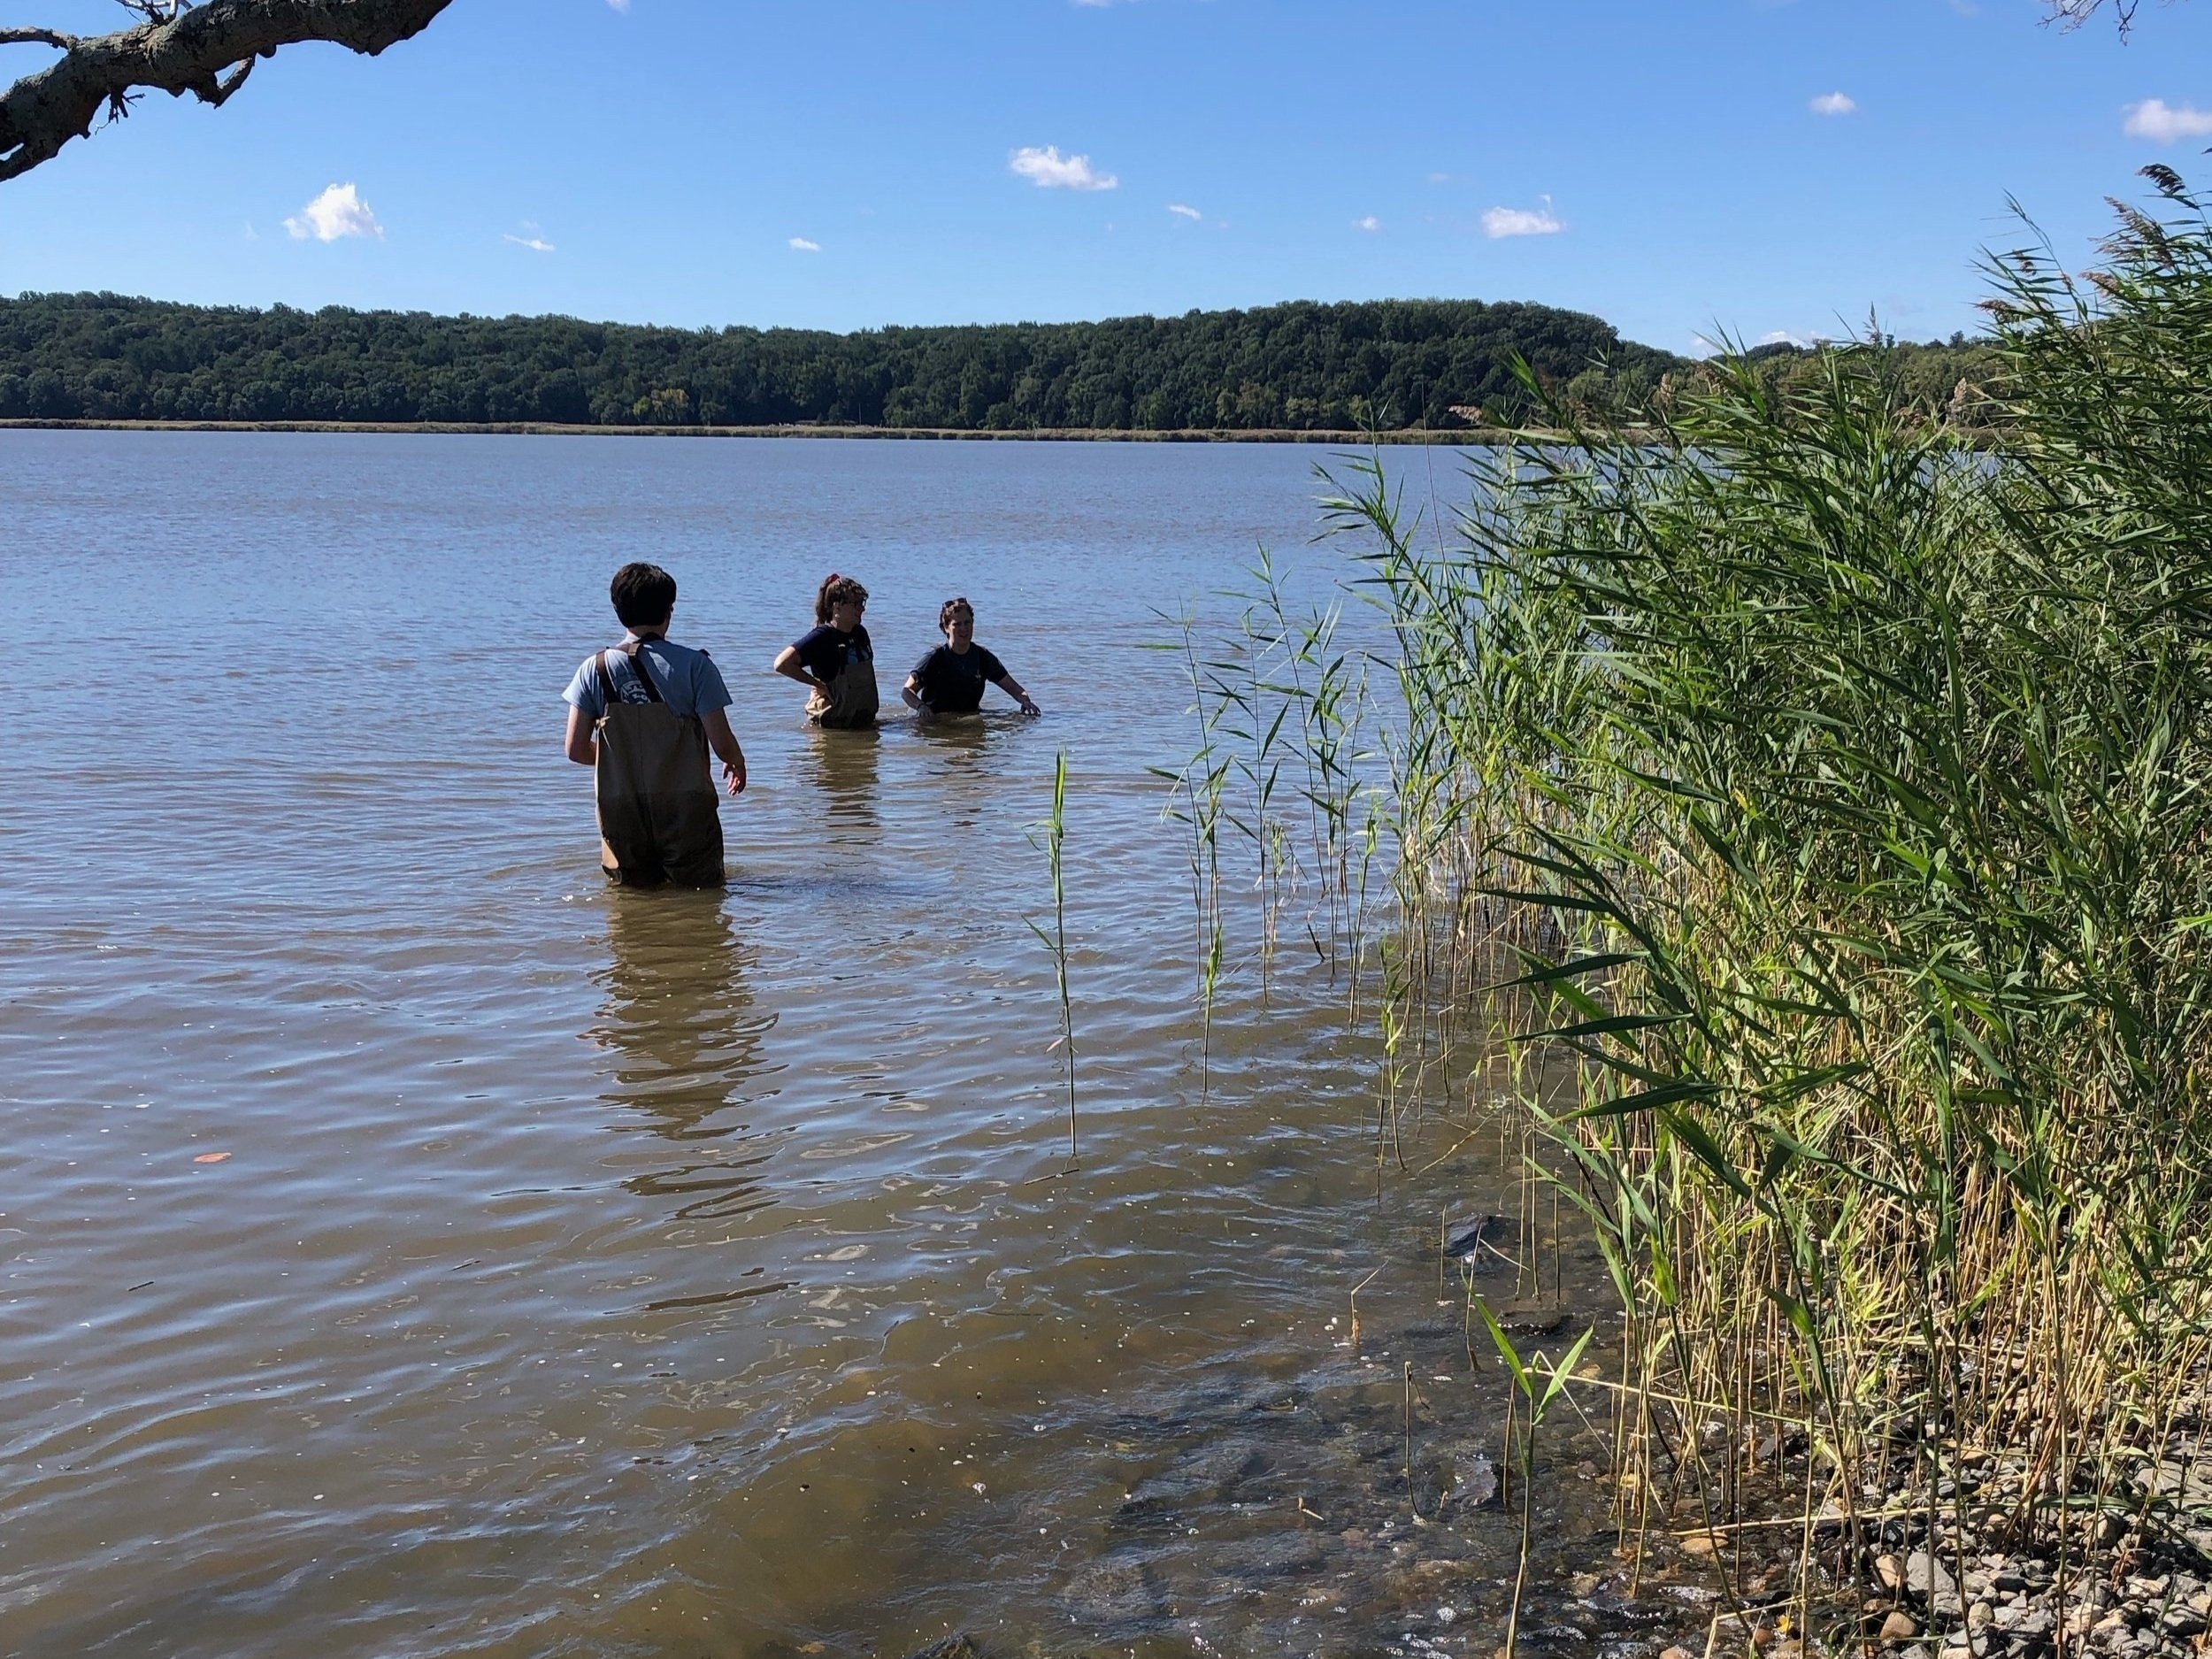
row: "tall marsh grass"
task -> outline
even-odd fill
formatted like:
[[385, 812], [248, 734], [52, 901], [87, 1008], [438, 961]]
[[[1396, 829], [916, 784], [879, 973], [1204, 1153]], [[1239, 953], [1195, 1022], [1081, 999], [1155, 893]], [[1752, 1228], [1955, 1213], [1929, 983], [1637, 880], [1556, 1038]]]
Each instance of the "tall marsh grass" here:
[[1725, 1535], [1776, 1513], [1782, 1470], [1846, 1574], [1882, 1540], [2038, 1538], [2074, 1564], [2118, 1535], [2101, 1514], [2177, 1532], [2204, 1525], [2143, 1474], [2175, 1418], [2204, 1388], [2212, 1295], [2212, 223], [2174, 174], [2154, 168], [2155, 211], [2124, 209], [2097, 272], [2070, 277], [2047, 246], [1992, 260], [1991, 333], [2003, 364], [2004, 448], [1972, 449], [1937, 411], [1907, 408], [1870, 352], [1834, 349], [1818, 382], [1778, 399], [1728, 363], [1632, 437], [1574, 426], [1478, 457], [1469, 505], [1446, 536], [1420, 534], [1376, 461], [1341, 472], [1330, 512], [1362, 539], [1363, 583], [1386, 610], [1403, 708], [1380, 725], [1377, 822], [1394, 845], [1394, 921], [1355, 954], [1383, 982], [1386, 1040], [1418, 1048], [1423, 1010], [1479, 983], [1515, 1021], [1508, 1071], [1548, 1148], [1542, 1163], [1588, 1219], [1625, 1314], [1617, 1437], [1628, 1518]]

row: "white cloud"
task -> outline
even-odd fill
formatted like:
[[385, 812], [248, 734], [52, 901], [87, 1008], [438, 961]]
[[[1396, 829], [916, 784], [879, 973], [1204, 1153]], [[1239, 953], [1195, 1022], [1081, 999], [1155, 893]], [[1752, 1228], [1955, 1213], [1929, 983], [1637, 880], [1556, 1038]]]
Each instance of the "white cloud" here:
[[1427, 181], [1432, 184], [1441, 184], [1450, 182], [1452, 176], [1449, 173], [1435, 171], [1426, 174]]
[[1203, 216], [1200, 210], [1186, 204], [1176, 203], [1168, 204], [1167, 211], [1171, 214], [1194, 221], [1201, 220]]
[[792, 250], [803, 252], [815, 253], [822, 251], [821, 245], [807, 238], [795, 235], [788, 239], [788, 245]]
[[1353, 221], [1354, 227], [1362, 231], [1369, 233], [1379, 232], [1382, 227], [1381, 222], [1378, 217], [1371, 214], [1361, 218]]
[[631, 8], [631, 0], [607, 0], [608, 6], [620, 13], [627, 14]]
[[1485, 234], [1493, 239], [1560, 234], [1566, 227], [1551, 211], [1550, 198], [1547, 196], [1541, 208], [1532, 210], [1498, 206], [1488, 209], [1480, 217]]
[[1809, 100], [1808, 107], [1815, 113], [1828, 117], [1840, 117], [1856, 112], [1859, 107], [1854, 98], [1839, 90], [1816, 96]]
[[286, 228], [294, 239], [312, 239], [327, 243], [346, 237], [383, 237], [384, 232], [367, 204], [360, 199], [354, 182], [331, 185], [303, 208], [299, 215], [284, 219]]
[[2154, 98], [2130, 106], [2124, 131], [2130, 136], [2147, 139], [2161, 143], [2171, 143], [2184, 139], [2212, 135], [2212, 113], [2199, 110], [2191, 105], [2169, 106], [2162, 100]]
[[1774, 330], [1763, 334], [1757, 343], [1763, 346], [1766, 345], [1786, 344], [1801, 347], [1810, 344], [1809, 341], [1787, 330]]
[[526, 221], [521, 227], [525, 234], [504, 234], [503, 241], [538, 253], [550, 253], [555, 251], [555, 246], [542, 237], [540, 226], [534, 222]]
[[1012, 153], [1009, 169], [1018, 175], [1031, 180], [1038, 188], [1086, 190], [1110, 190], [1118, 187], [1118, 176], [1094, 171], [1087, 156], [1075, 155], [1063, 157], [1056, 146], [1019, 148]]

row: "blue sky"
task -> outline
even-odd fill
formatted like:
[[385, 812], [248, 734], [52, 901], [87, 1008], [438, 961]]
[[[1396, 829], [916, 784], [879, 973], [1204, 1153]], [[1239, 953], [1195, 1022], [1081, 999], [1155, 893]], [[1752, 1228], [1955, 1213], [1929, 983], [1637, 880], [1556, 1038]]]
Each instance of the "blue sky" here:
[[[823, 326], [1079, 318], [1323, 299], [1438, 296], [1539, 301], [1599, 312], [1631, 337], [1679, 350], [1721, 327], [1745, 338], [1838, 332], [1876, 308], [1894, 332], [1919, 338], [1974, 326], [1978, 250], [2017, 239], [2005, 204], [2016, 196], [2070, 258], [2082, 258], [2147, 160], [2212, 181], [2212, 0], [2145, 5], [2130, 44], [2102, 20], [2072, 35], [2041, 27], [2039, 0], [458, 0], [427, 32], [373, 61], [319, 46], [283, 53], [220, 111], [160, 97], [0, 192], [0, 292], [100, 288], [204, 302], [535, 312], [678, 324]], [[7, 19], [91, 31], [125, 16], [110, 0], [13, 0]], [[11, 47], [0, 65], [17, 73], [42, 61], [39, 48]]]

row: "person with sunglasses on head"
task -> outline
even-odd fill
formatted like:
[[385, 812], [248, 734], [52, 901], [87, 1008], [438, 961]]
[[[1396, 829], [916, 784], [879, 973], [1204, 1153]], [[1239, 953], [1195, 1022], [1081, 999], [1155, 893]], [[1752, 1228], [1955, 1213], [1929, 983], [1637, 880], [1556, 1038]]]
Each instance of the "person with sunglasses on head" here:
[[816, 626], [778, 656], [773, 671], [808, 687], [810, 694], [806, 710], [809, 719], [826, 727], [851, 728], [872, 726], [879, 706], [872, 642], [861, 619], [868, 598], [867, 590], [855, 580], [833, 572], [818, 588], [815, 606]]
[[908, 677], [902, 692], [902, 699], [924, 719], [946, 715], [978, 712], [986, 684], [996, 685], [1016, 700], [1025, 715], [1037, 717], [1041, 710], [992, 651], [973, 642], [974, 611], [966, 597], [954, 597], [941, 606], [939, 623], [947, 641], [926, 653]]

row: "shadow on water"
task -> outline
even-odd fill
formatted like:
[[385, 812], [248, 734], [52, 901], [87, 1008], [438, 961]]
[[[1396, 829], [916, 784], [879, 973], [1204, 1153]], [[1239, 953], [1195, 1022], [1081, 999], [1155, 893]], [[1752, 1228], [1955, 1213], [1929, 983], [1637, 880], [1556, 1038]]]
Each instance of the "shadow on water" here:
[[749, 950], [735, 932], [720, 892], [614, 889], [607, 896], [609, 963], [601, 976], [605, 994], [596, 1038], [618, 1057], [610, 1075], [609, 1102], [641, 1115], [651, 1132], [681, 1142], [723, 1141], [711, 1158], [631, 1179], [625, 1185], [634, 1194], [679, 1199], [678, 1217], [730, 1216], [770, 1206], [775, 1200], [761, 1189], [759, 1171], [772, 1155], [741, 1112], [769, 1093], [760, 1084], [774, 1071], [763, 1052], [776, 1017], [756, 1007], [746, 979]]

